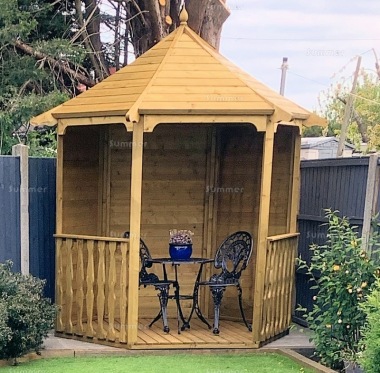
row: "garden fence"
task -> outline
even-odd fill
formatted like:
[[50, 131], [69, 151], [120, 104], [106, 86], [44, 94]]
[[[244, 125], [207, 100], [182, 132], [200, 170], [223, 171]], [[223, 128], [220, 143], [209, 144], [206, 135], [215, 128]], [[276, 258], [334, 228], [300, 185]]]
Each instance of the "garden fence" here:
[[10, 259], [13, 263], [13, 271], [20, 271], [25, 274], [29, 273], [35, 276], [46, 280], [45, 295], [54, 300], [55, 244], [53, 235], [55, 231], [55, 190], [56, 162], [54, 158], [36, 158], [28, 157], [27, 147], [22, 145], [16, 145], [13, 150], [13, 156], [0, 156], [0, 263]]
[[[327, 226], [325, 224], [325, 208], [339, 211], [340, 215], [348, 217], [351, 224], [358, 227], [359, 234], [362, 234], [366, 241], [371, 229], [371, 219], [379, 210], [379, 173], [378, 154], [368, 157], [313, 160], [301, 161], [301, 185], [300, 206], [298, 221], [300, 235], [299, 242], [299, 256], [309, 263], [311, 255], [310, 244], [323, 245], [326, 241]], [[312, 309], [312, 299], [315, 294], [315, 290], [309, 289], [313, 286], [305, 270], [298, 269], [296, 276], [296, 304], [310, 310]], [[305, 324], [301, 311], [296, 311], [293, 320], [299, 323]]]

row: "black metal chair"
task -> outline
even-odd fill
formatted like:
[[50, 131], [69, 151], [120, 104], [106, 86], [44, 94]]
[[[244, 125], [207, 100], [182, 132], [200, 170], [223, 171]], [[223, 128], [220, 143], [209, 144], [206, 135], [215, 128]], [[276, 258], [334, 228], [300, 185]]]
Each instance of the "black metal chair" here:
[[[153, 286], [159, 291], [158, 295], [160, 303], [160, 311], [158, 314], [149, 325], [150, 328], [156, 321], [158, 321], [161, 317], [163, 321], [163, 331], [167, 333], [170, 331], [168, 324], [167, 311], [167, 307], [169, 296], [169, 290], [172, 284], [177, 290], [178, 285], [175, 281], [171, 280], [167, 280], [165, 273], [164, 275], [165, 279], [160, 280], [158, 276], [154, 273], [148, 273], [146, 268], [151, 268], [153, 264], [149, 261], [152, 259], [149, 250], [144, 241], [140, 238], [140, 252], [139, 250], [141, 266], [139, 274], [139, 286], [143, 285], [145, 287], [149, 286]], [[129, 238], [129, 232], [125, 232], [123, 236], [125, 238]]]
[[249, 331], [252, 331], [252, 326], [247, 321], [244, 312], [242, 302], [242, 289], [240, 283], [241, 272], [246, 268], [252, 253], [252, 237], [250, 233], [243, 231], [238, 231], [227, 237], [217, 250], [214, 261], [214, 267], [217, 269], [222, 269], [220, 273], [212, 275], [208, 281], [200, 282], [200, 285], [206, 285], [210, 287], [214, 304], [214, 317], [213, 334], [219, 334], [219, 328], [220, 308], [224, 292], [227, 286], [233, 286], [237, 287], [238, 293], [239, 308], [244, 322]]

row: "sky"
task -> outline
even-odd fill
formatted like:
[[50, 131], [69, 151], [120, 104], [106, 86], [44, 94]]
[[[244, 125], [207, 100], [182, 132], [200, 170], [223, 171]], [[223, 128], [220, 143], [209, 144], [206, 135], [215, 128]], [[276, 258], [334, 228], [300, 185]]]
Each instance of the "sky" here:
[[375, 75], [375, 59], [374, 49], [380, 60], [380, 2], [376, 0], [317, 0], [313, 1], [291, 0], [284, 2], [277, 0], [226, 0], [232, 14], [223, 25], [220, 52], [226, 57], [248, 73], [273, 89], [279, 92], [281, 77], [281, 68], [283, 57], [288, 57], [288, 67], [285, 84], [285, 96], [307, 109], [312, 110], [319, 110], [318, 98], [338, 81], [350, 86], [355, 69], [358, 55], [362, 56], [362, 67], [367, 73]]

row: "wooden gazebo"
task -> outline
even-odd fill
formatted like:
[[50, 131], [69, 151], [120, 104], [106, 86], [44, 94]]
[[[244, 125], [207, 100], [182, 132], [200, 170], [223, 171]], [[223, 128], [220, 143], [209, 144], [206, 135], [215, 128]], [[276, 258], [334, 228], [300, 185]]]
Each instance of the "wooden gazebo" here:
[[[188, 27], [186, 13], [181, 13], [181, 26], [134, 62], [75, 98], [33, 119], [33, 125], [58, 125], [56, 260], [56, 301], [60, 308], [56, 326], [57, 335], [127, 348], [237, 348], [258, 347], [267, 341], [286, 332], [290, 325], [293, 306], [295, 259], [298, 236], [296, 222], [299, 192], [300, 128], [304, 125], [323, 124], [323, 120], [274, 92], [229, 62]], [[217, 336], [196, 321], [190, 330], [178, 335], [174, 326], [169, 334], [164, 334], [159, 326], [148, 329], [144, 320], [150, 319], [159, 311], [155, 290], [139, 289], [139, 238], [143, 238], [155, 257], [168, 256], [168, 233], [171, 228], [190, 229], [195, 233], [193, 255], [212, 258], [219, 243], [229, 234], [238, 230], [250, 231], [254, 238], [254, 253], [242, 280], [245, 312], [253, 323], [253, 331], [249, 333], [240, 321], [235, 293], [227, 291], [223, 301], [221, 315], [221, 334]], [[183, 265], [181, 276], [185, 289], [191, 291], [196, 269]], [[206, 288], [201, 297], [202, 311], [212, 319], [212, 310], [209, 292]], [[174, 302], [170, 302], [169, 317], [176, 317]], [[122, 239], [124, 231], [130, 231], [130, 239]], [[212, 269], [210, 265], [204, 277], [210, 276]], [[185, 302], [183, 306], [185, 311], [191, 306]]]

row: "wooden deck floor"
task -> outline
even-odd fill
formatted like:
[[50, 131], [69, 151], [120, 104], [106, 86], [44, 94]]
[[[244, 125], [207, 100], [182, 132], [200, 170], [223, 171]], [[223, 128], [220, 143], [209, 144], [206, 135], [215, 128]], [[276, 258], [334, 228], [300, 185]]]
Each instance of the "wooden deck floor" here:
[[249, 348], [253, 347], [252, 337], [252, 333], [248, 331], [244, 324], [240, 322], [221, 320], [220, 325], [220, 335], [215, 335], [200, 320], [195, 317], [191, 322], [191, 329], [183, 331], [178, 335], [177, 323], [177, 319], [169, 319], [170, 333], [164, 333], [162, 329], [162, 324], [161, 320], [157, 321], [150, 329], [148, 326], [151, 320], [141, 319], [139, 323], [138, 340], [134, 348], [157, 348], [161, 349], [172, 348]]
[[[191, 321], [191, 329], [185, 330], [178, 334], [177, 319], [169, 319], [170, 333], [165, 333], [162, 328], [162, 321], [158, 320], [153, 326], [149, 328], [150, 319], [140, 319], [138, 329], [138, 338], [137, 342], [131, 349], [231, 349], [241, 349], [254, 348], [252, 333], [248, 331], [243, 322], [238, 322], [223, 320], [220, 321], [220, 335], [214, 335], [210, 329], [195, 316]], [[123, 348], [127, 348], [125, 344], [121, 343], [116, 339], [114, 342], [96, 337], [88, 338], [75, 333], [71, 334], [55, 332], [56, 336], [110, 346]], [[114, 328], [120, 331], [120, 324], [119, 320], [115, 320]], [[96, 319], [92, 322], [93, 329], [98, 330], [98, 323]], [[103, 327], [108, 328], [108, 320], [104, 318]], [[86, 322], [83, 322], [84, 329], [86, 329]]]

